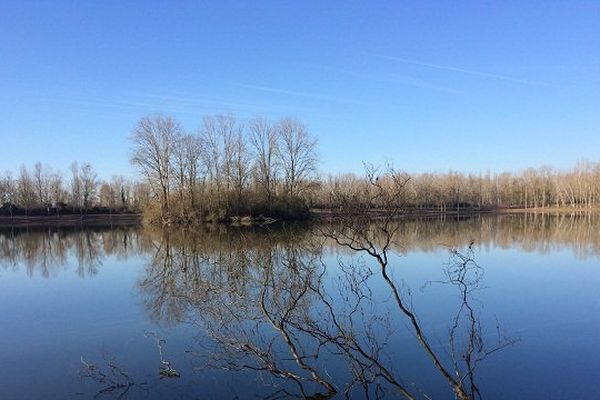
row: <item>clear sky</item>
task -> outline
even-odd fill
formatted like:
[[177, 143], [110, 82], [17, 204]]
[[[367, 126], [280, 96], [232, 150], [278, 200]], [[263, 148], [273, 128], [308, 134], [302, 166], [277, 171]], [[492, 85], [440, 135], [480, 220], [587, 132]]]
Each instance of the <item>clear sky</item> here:
[[395, 166], [411, 172], [459, 170], [467, 172], [515, 170], [544, 164], [566, 169], [582, 158], [600, 160], [600, 1], [498, 1], [494, 2], [380, 1], [193, 1], [0, 1], [0, 171], [40, 161], [65, 170], [73, 159], [91, 162], [102, 177], [118, 174], [131, 176], [129, 135], [139, 116], [161, 111], [179, 118], [187, 130], [197, 130], [202, 115], [229, 111], [244, 119], [257, 115], [298, 117], [318, 137], [323, 171], [362, 171], [362, 161], [393, 160]]

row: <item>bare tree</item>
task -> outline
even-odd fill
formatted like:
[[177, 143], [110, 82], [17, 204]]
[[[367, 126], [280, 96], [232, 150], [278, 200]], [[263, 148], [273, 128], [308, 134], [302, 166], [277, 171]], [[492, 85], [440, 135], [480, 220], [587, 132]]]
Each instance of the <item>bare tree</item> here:
[[66, 203], [67, 194], [63, 186], [63, 178], [61, 172], [53, 172], [49, 177], [49, 185], [50, 201], [54, 206], [58, 215], [59, 213], [59, 209], [65, 205]]
[[128, 201], [129, 194], [127, 193], [126, 182], [124, 177], [119, 175], [113, 175], [109, 184], [111, 188], [111, 192], [113, 193], [114, 197], [114, 202], [115, 206], [117, 205], [122, 208], [128, 208]]
[[199, 162], [201, 154], [201, 144], [199, 138], [193, 135], [187, 134], [180, 134], [175, 137], [175, 142], [173, 148], [173, 165], [172, 169], [178, 201], [178, 206], [181, 220], [190, 219], [194, 217], [197, 199], [199, 167], [200, 168]]
[[97, 192], [98, 182], [97, 176], [90, 163], [84, 163], [81, 167], [80, 175], [82, 194], [83, 206], [86, 212], [92, 206], [96, 196]]
[[202, 151], [202, 143], [199, 136], [189, 134], [185, 136], [185, 153], [186, 177], [189, 201], [189, 205], [192, 210], [195, 210], [197, 206], [198, 194], [199, 186], [201, 186], [201, 182], [199, 180], [204, 171], [201, 170], [200, 160]]
[[173, 164], [171, 168], [174, 182], [174, 186], [177, 194], [177, 205], [180, 220], [184, 220], [187, 213], [191, 212], [186, 206], [186, 200], [185, 198], [188, 192], [187, 187], [187, 145], [185, 137], [185, 134], [181, 133], [174, 137], [172, 162]]
[[218, 137], [222, 142], [222, 165], [221, 167], [224, 173], [224, 183], [228, 194], [231, 188], [232, 190], [235, 164], [235, 139], [241, 132], [242, 128], [238, 123], [233, 115], [229, 114], [217, 114], [215, 117]]
[[13, 178], [10, 172], [8, 170], [0, 181], [0, 199], [2, 206], [8, 208], [11, 218], [13, 215], [13, 209], [16, 202], [16, 186]]
[[[381, 275], [391, 291], [396, 304], [400, 312], [409, 320], [418, 341], [453, 389], [458, 398], [463, 399], [468, 398], [458, 383], [449, 371], [444, 367], [425, 336], [415, 314], [402, 296], [398, 287], [389, 274], [389, 260], [388, 256], [396, 234], [400, 226], [397, 218], [401, 215], [402, 207], [398, 202], [399, 195], [404, 191], [408, 179], [393, 170], [389, 170], [381, 176], [377, 176], [377, 171], [372, 169], [367, 171], [368, 178], [375, 190], [371, 199], [366, 208], [356, 209], [352, 202], [347, 202], [347, 213], [340, 218], [340, 225], [336, 228], [325, 230], [324, 234], [340, 245], [373, 258], [379, 264]], [[382, 220], [372, 228], [366, 220], [356, 219], [357, 215], [363, 214], [375, 204], [384, 211]], [[392, 186], [391, 190], [387, 190], [384, 185], [387, 180]]]
[[270, 206], [274, 195], [276, 186], [278, 169], [278, 149], [277, 132], [274, 126], [268, 120], [258, 117], [249, 122], [249, 139], [251, 147], [255, 154], [254, 176], [265, 197], [267, 202]]
[[219, 212], [223, 211], [228, 214], [234, 207], [239, 210], [238, 203], [240, 199], [242, 191], [246, 187], [249, 174], [247, 149], [243, 135], [243, 126], [231, 115], [216, 114], [218, 115], [204, 117], [200, 131], [200, 146], [202, 150], [201, 160], [208, 184], [210, 201], [215, 205]]
[[171, 117], [158, 115], [141, 118], [133, 132], [132, 139], [134, 148], [131, 161], [140, 171], [152, 189], [160, 204], [160, 219], [163, 223], [168, 221], [170, 212], [170, 196], [172, 180], [171, 173], [171, 161], [175, 137], [181, 133], [181, 128], [178, 122]]
[[235, 135], [232, 141], [232, 172], [231, 174], [232, 186], [235, 196], [233, 200], [238, 215], [241, 207], [244, 206], [244, 190], [247, 188], [250, 177], [250, 156], [248, 152], [245, 139], [240, 129]]
[[317, 159], [316, 148], [317, 141], [309, 133], [305, 125], [299, 121], [291, 118], [284, 118], [278, 122], [277, 129], [279, 140], [279, 150], [278, 154], [285, 182], [286, 192], [290, 198], [299, 195], [303, 184], [316, 172]]
[[33, 209], [36, 205], [36, 194], [34, 184], [32, 179], [28, 172], [26, 167], [22, 166], [20, 170], [18, 181], [18, 194], [19, 204], [25, 208], [25, 213], [27, 214], [29, 209]]
[[44, 170], [41, 162], [37, 162], [34, 166], [34, 171], [33, 176], [34, 184], [36, 188], [38, 199], [40, 209], [46, 208], [48, 215], [51, 204], [50, 189], [48, 173]]
[[71, 171], [71, 203], [73, 210], [77, 209], [81, 210], [83, 204], [82, 197], [82, 187], [79, 167], [77, 162], [73, 161], [70, 167]]
[[199, 134], [202, 148], [201, 161], [206, 172], [211, 194], [219, 195], [221, 187], [222, 163], [223, 152], [222, 147], [222, 142], [219, 138], [216, 121], [214, 117], [205, 116], [202, 120], [202, 125]]

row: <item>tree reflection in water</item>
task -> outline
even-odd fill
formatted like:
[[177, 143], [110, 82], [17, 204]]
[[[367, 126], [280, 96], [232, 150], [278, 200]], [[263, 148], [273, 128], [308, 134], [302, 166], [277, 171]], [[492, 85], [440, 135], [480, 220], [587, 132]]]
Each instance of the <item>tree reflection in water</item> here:
[[[20, 267], [31, 277], [53, 278], [66, 271], [75, 259], [72, 273], [89, 278], [100, 272], [107, 257], [147, 256], [149, 261], [137, 284], [151, 319], [175, 325], [183, 321], [194, 323], [210, 340], [199, 339], [191, 348], [192, 362], [199, 369], [255, 370], [265, 386], [272, 389], [273, 397], [375, 397], [427, 398], [429, 387], [407, 372], [407, 359], [399, 356], [398, 346], [404, 343], [404, 325], [413, 333], [413, 347], [420, 348], [455, 397], [473, 399], [482, 397], [475, 378], [482, 360], [515, 341], [498, 331], [497, 339], [483, 334], [487, 330], [480, 318], [482, 305], [473, 299], [473, 294], [480, 288], [483, 269], [475, 265], [473, 253], [491, 246], [512, 247], [539, 252], [567, 248], [580, 257], [598, 256], [600, 249], [600, 231], [589, 228], [597, 224], [598, 215], [536, 215], [479, 216], [459, 221], [402, 221], [388, 230], [394, 237], [388, 238], [378, 229], [354, 226], [370, 233], [378, 251], [384, 248], [390, 253], [414, 250], [435, 250], [443, 243], [451, 248], [451, 259], [439, 280], [426, 285], [427, 294], [435, 297], [438, 290], [455, 289], [458, 307], [449, 315], [448, 336], [443, 346], [430, 345], [431, 330], [424, 331], [416, 313], [412, 306], [412, 295], [395, 265], [389, 265], [392, 287], [386, 281], [377, 258], [367, 254], [357, 258], [354, 250], [335, 245], [335, 237], [323, 233], [341, 232], [336, 224], [284, 229], [214, 227], [194, 230], [154, 231], [121, 227], [113, 230], [74, 228], [0, 228], [0, 269], [14, 270]], [[409, 317], [381, 291], [384, 286], [393, 300], [396, 292], [406, 310], [414, 315], [420, 335]]]
[[269, 397], [330, 398], [337, 394], [347, 397], [381, 398], [387, 396], [411, 399], [427, 397], [427, 388], [404, 382], [398, 369], [400, 362], [388, 352], [389, 345], [397, 339], [396, 318], [390, 314], [399, 311], [381, 306], [381, 293], [374, 294], [373, 281], [383, 277], [416, 340], [458, 399], [482, 398], [475, 377], [477, 366], [488, 355], [512, 343], [512, 338], [501, 336], [491, 347], [484, 343], [477, 307], [472, 304], [472, 292], [479, 287], [483, 270], [474, 262], [472, 246], [463, 253], [451, 248], [451, 260], [445, 271], [446, 279], [436, 282], [452, 285], [457, 289], [460, 301], [449, 331], [449, 340], [443, 351], [436, 351], [430, 343], [406, 294], [389, 275], [380, 275], [369, 257], [362, 259], [341, 258], [333, 267], [324, 260], [323, 249], [331, 245], [326, 238], [312, 235], [306, 231], [285, 230], [267, 233], [236, 231], [195, 237], [192, 232], [160, 232], [152, 259], [140, 284], [149, 313], [156, 319], [173, 324], [184, 320], [194, 322], [211, 340], [199, 343], [191, 353], [196, 356], [195, 364], [199, 369], [216, 368], [234, 371], [256, 370], [262, 382], [274, 390]]
[[[397, 234], [402, 240], [398, 243], [393, 243], [392, 248], [401, 251], [435, 251], [442, 244], [464, 249], [473, 240], [482, 250], [490, 247], [513, 248], [528, 252], [547, 253], [553, 251], [568, 250], [581, 259], [600, 256], [600, 230], [594, 228], [600, 224], [600, 213], [576, 214], [542, 214], [538, 213], [491, 216], [475, 216], [459, 220], [451, 219], [405, 220], [398, 228]], [[13, 270], [25, 265], [27, 276], [55, 277], [65, 270], [73, 256], [76, 262], [76, 272], [80, 277], [94, 276], [100, 269], [105, 258], [111, 256], [121, 259], [152, 253], [160, 242], [160, 236], [137, 227], [99, 227], [87, 226], [61, 227], [20, 226], [16, 227], [0, 227], [0, 269]], [[214, 236], [218, 233], [212, 229], [195, 238], [204, 240], [207, 235]], [[339, 253], [344, 251], [327, 246], [326, 251]], [[251, 236], [257, 232], [253, 231], [246, 233]], [[205, 239], [212, 243], [216, 239]], [[227, 248], [221, 243], [222, 251]]]
[[83, 226], [79, 225], [66, 227], [57, 226], [45, 227], [29, 227], [25, 226], [13, 227], [0, 227], [0, 268], [15, 269], [24, 264], [28, 276], [33, 277], [38, 274], [44, 278], [54, 277], [67, 268], [71, 262], [75, 261], [75, 273], [82, 278], [94, 276], [98, 273], [106, 256], [114, 256], [123, 259], [145, 252], [149, 244], [144, 242], [145, 237], [141, 233], [140, 228], [123, 226], [110, 229], [105, 227]]

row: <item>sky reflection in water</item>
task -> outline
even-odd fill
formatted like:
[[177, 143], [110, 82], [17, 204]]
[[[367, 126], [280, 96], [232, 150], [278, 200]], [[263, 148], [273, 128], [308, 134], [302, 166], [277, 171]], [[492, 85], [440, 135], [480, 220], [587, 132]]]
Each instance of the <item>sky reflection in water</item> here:
[[[34, 398], [252, 398], [327, 395], [329, 384], [342, 399], [346, 389], [354, 398], [373, 397], [402, 398], [401, 394], [373, 362], [352, 364], [350, 356], [325, 340], [324, 333], [340, 333], [327, 316], [337, 315], [343, 332], [355, 334], [354, 341], [377, 355], [376, 360], [417, 398], [452, 398], [452, 390], [411, 332], [408, 320], [398, 313], [390, 291], [372, 259], [354, 255], [319, 236], [320, 227], [289, 227], [285, 228], [224, 228], [163, 232], [121, 227], [112, 229], [2, 228], [0, 232], [0, 347], [6, 369], [0, 376], [3, 399]], [[432, 348], [449, 371], [454, 371], [449, 333], [461, 303], [459, 286], [434, 282], [448, 279], [444, 272], [457, 261], [448, 254], [447, 245], [468, 254], [468, 245], [473, 242], [473, 257], [479, 268], [469, 272], [483, 275], [468, 296], [483, 343], [481, 352], [501, 348], [478, 363], [472, 377], [482, 398], [592, 398], [600, 388], [600, 345], [596, 335], [600, 326], [599, 271], [600, 233], [595, 229], [597, 216], [504, 216], [452, 221], [404, 222], [388, 267], [403, 296], [408, 299]], [[454, 337], [455, 353], [460, 356], [473, 340], [467, 319], [462, 319]], [[182, 375], [171, 379], [160, 374], [163, 364], [153, 334], [162, 339], [163, 360]], [[335, 311], [328, 313], [324, 299], [329, 299]], [[95, 374], [81, 362], [96, 365]]]

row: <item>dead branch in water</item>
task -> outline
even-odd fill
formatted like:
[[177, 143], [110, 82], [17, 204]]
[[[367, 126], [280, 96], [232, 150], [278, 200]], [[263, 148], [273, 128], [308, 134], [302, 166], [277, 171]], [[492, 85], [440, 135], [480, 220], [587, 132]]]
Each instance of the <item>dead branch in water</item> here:
[[109, 358], [107, 354], [103, 352], [103, 359], [108, 370], [109, 371], [104, 371], [93, 363], [90, 363], [84, 360], [83, 356], [81, 356], [81, 362], [84, 367], [80, 372], [80, 376], [83, 378], [88, 378], [103, 386], [104, 387], [94, 395], [94, 399], [98, 398], [106, 394], [113, 393], [118, 393], [117, 398], [121, 399], [125, 397], [132, 386], [134, 386], [134, 381], [127, 372], [118, 366], [113, 359]]
[[154, 340], [158, 349], [161, 363], [161, 367], [159, 368], [159, 372], [160, 376], [170, 378], [180, 378], [180, 373], [172, 367], [170, 362], [164, 358], [163, 351], [163, 347], [166, 341], [158, 336], [155, 331], [146, 331], [145, 336]]

